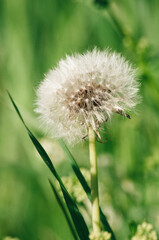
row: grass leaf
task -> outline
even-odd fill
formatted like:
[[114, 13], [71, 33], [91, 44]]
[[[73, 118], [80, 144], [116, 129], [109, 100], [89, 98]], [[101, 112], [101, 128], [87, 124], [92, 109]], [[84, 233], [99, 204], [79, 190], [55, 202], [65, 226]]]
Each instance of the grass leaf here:
[[83, 217], [79, 211], [78, 208], [75, 203], [72, 199], [64, 185], [53, 164], [50, 159], [48, 155], [42, 146], [35, 137], [29, 129], [25, 123], [19, 110], [9, 92], [8, 93], [8, 94], [13, 105], [18, 115], [21, 120], [27, 131], [29, 136], [38, 152], [45, 163], [51, 171], [59, 183], [65, 200], [67, 206], [78, 234], [81, 240], [88, 240], [89, 238], [89, 232], [86, 224]]
[[[64, 142], [64, 141], [60, 139], [59, 142], [62, 148], [68, 157], [68, 158], [73, 169], [82, 186], [88, 197], [91, 202], [91, 190], [89, 186], [88, 185], [88, 184], [80, 170], [80, 169], [75, 159]], [[104, 229], [110, 233], [111, 233], [111, 238], [112, 240], [116, 240], [116, 238], [106, 218], [103, 212], [102, 211], [100, 207], [100, 215], [101, 221], [103, 224]]]
[[65, 217], [70, 229], [75, 240], [78, 240], [78, 238], [75, 230], [73, 225], [72, 224], [71, 220], [65, 207], [63, 202], [58, 193], [55, 187], [51, 181], [50, 179], [49, 181], [50, 185], [53, 192], [59, 205], [60, 206]]

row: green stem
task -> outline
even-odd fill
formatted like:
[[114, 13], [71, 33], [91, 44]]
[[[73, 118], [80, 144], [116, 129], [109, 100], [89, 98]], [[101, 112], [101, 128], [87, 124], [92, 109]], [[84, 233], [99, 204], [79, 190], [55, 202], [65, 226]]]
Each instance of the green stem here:
[[94, 130], [93, 131], [92, 127], [89, 127], [89, 145], [90, 163], [91, 183], [91, 190], [92, 208], [92, 224], [94, 233], [99, 233], [100, 231], [100, 219], [99, 202], [98, 185], [98, 176], [97, 163], [96, 146], [96, 142]]

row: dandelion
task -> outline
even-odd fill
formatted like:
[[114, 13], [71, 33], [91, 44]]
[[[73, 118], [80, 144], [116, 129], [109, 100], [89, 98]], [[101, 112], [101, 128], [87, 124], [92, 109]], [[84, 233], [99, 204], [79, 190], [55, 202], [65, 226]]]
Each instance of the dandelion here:
[[[89, 140], [90, 163], [91, 183], [92, 213], [92, 222], [94, 234], [99, 234], [101, 229], [100, 222], [99, 202], [98, 191], [98, 174], [97, 167], [96, 144], [96, 134], [100, 140], [101, 139], [98, 131], [102, 123], [107, 122], [111, 117], [114, 112], [130, 119], [130, 115], [125, 112], [131, 110], [137, 104], [139, 99], [138, 94], [138, 87], [139, 85], [136, 79], [136, 72], [131, 65], [120, 54], [112, 53], [108, 50], [101, 52], [95, 48], [92, 52], [87, 52], [83, 55], [77, 54], [73, 56], [67, 56], [65, 60], [61, 60], [56, 68], [50, 71], [46, 76], [44, 80], [40, 85], [37, 91], [36, 112], [39, 113], [44, 124], [49, 131], [55, 137], [64, 139], [68, 142], [74, 144], [80, 141], [84, 136], [88, 136]], [[100, 237], [96, 239], [104, 239]]]
[[131, 240], [157, 240], [158, 238], [157, 239], [157, 234], [155, 230], [154, 229], [153, 225], [145, 222], [144, 222], [140, 225], [138, 225], [136, 235], [135, 233], [135, 237], [134, 235]]
[[43, 123], [48, 132], [52, 134], [53, 137], [62, 138], [68, 142], [74, 144], [80, 141], [84, 136], [88, 135], [88, 129], [90, 125], [99, 137], [98, 130], [103, 122], [107, 122], [111, 117], [113, 113], [117, 113], [129, 118], [131, 117], [124, 111], [130, 111], [137, 103], [139, 99], [137, 95], [139, 85], [135, 78], [136, 72], [126, 60], [117, 53], [110, 53], [108, 50], [101, 52], [95, 49], [91, 52], [87, 52], [83, 55], [77, 54], [73, 56], [67, 56], [65, 60], [61, 60], [56, 68], [52, 70], [46, 75], [44, 80], [40, 85], [37, 91], [36, 112], [39, 113]]

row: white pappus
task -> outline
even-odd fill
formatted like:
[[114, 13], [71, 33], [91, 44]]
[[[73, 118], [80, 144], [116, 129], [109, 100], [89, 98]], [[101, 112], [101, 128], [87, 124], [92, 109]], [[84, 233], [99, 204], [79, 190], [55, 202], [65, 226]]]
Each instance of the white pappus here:
[[114, 52], [112, 53], [108, 50], [100, 51], [95, 48], [92, 52], [87, 51], [85, 54], [76, 54], [72, 56], [68, 56], [60, 61], [57, 67], [49, 71], [37, 90], [36, 111], [40, 116], [46, 128], [54, 138], [63, 138], [70, 143], [78, 143], [88, 132], [88, 127], [91, 126], [100, 138], [98, 131], [100, 124], [109, 120], [114, 112], [129, 118], [131, 117], [124, 111], [130, 111], [138, 103], [139, 99], [138, 92], [139, 84], [136, 78], [136, 71], [129, 62], [124, 59], [121, 55]]

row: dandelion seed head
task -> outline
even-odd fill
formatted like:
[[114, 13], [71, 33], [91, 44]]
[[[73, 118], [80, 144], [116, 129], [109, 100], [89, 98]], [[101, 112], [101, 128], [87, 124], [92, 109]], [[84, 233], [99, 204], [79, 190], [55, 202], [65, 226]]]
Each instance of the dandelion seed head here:
[[139, 99], [138, 94], [138, 89], [139, 85], [136, 79], [136, 70], [133, 69], [132, 65], [117, 53], [112, 53], [107, 50], [102, 52], [96, 49], [91, 52], [87, 52], [83, 55], [79, 54], [75, 54], [74, 56], [68, 56], [60, 61], [57, 67], [50, 71], [40, 85], [37, 91], [36, 112], [38, 112], [44, 124], [49, 131], [51, 131], [53, 137], [62, 138], [66, 139], [70, 143], [75, 143], [80, 141], [83, 136], [87, 135], [88, 127], [91, 126], [95, 131], [100, 127], [101, 123], [108, 121], [115, 112], [127, 117], [124, 111], [130, 111], [137, 104]]

